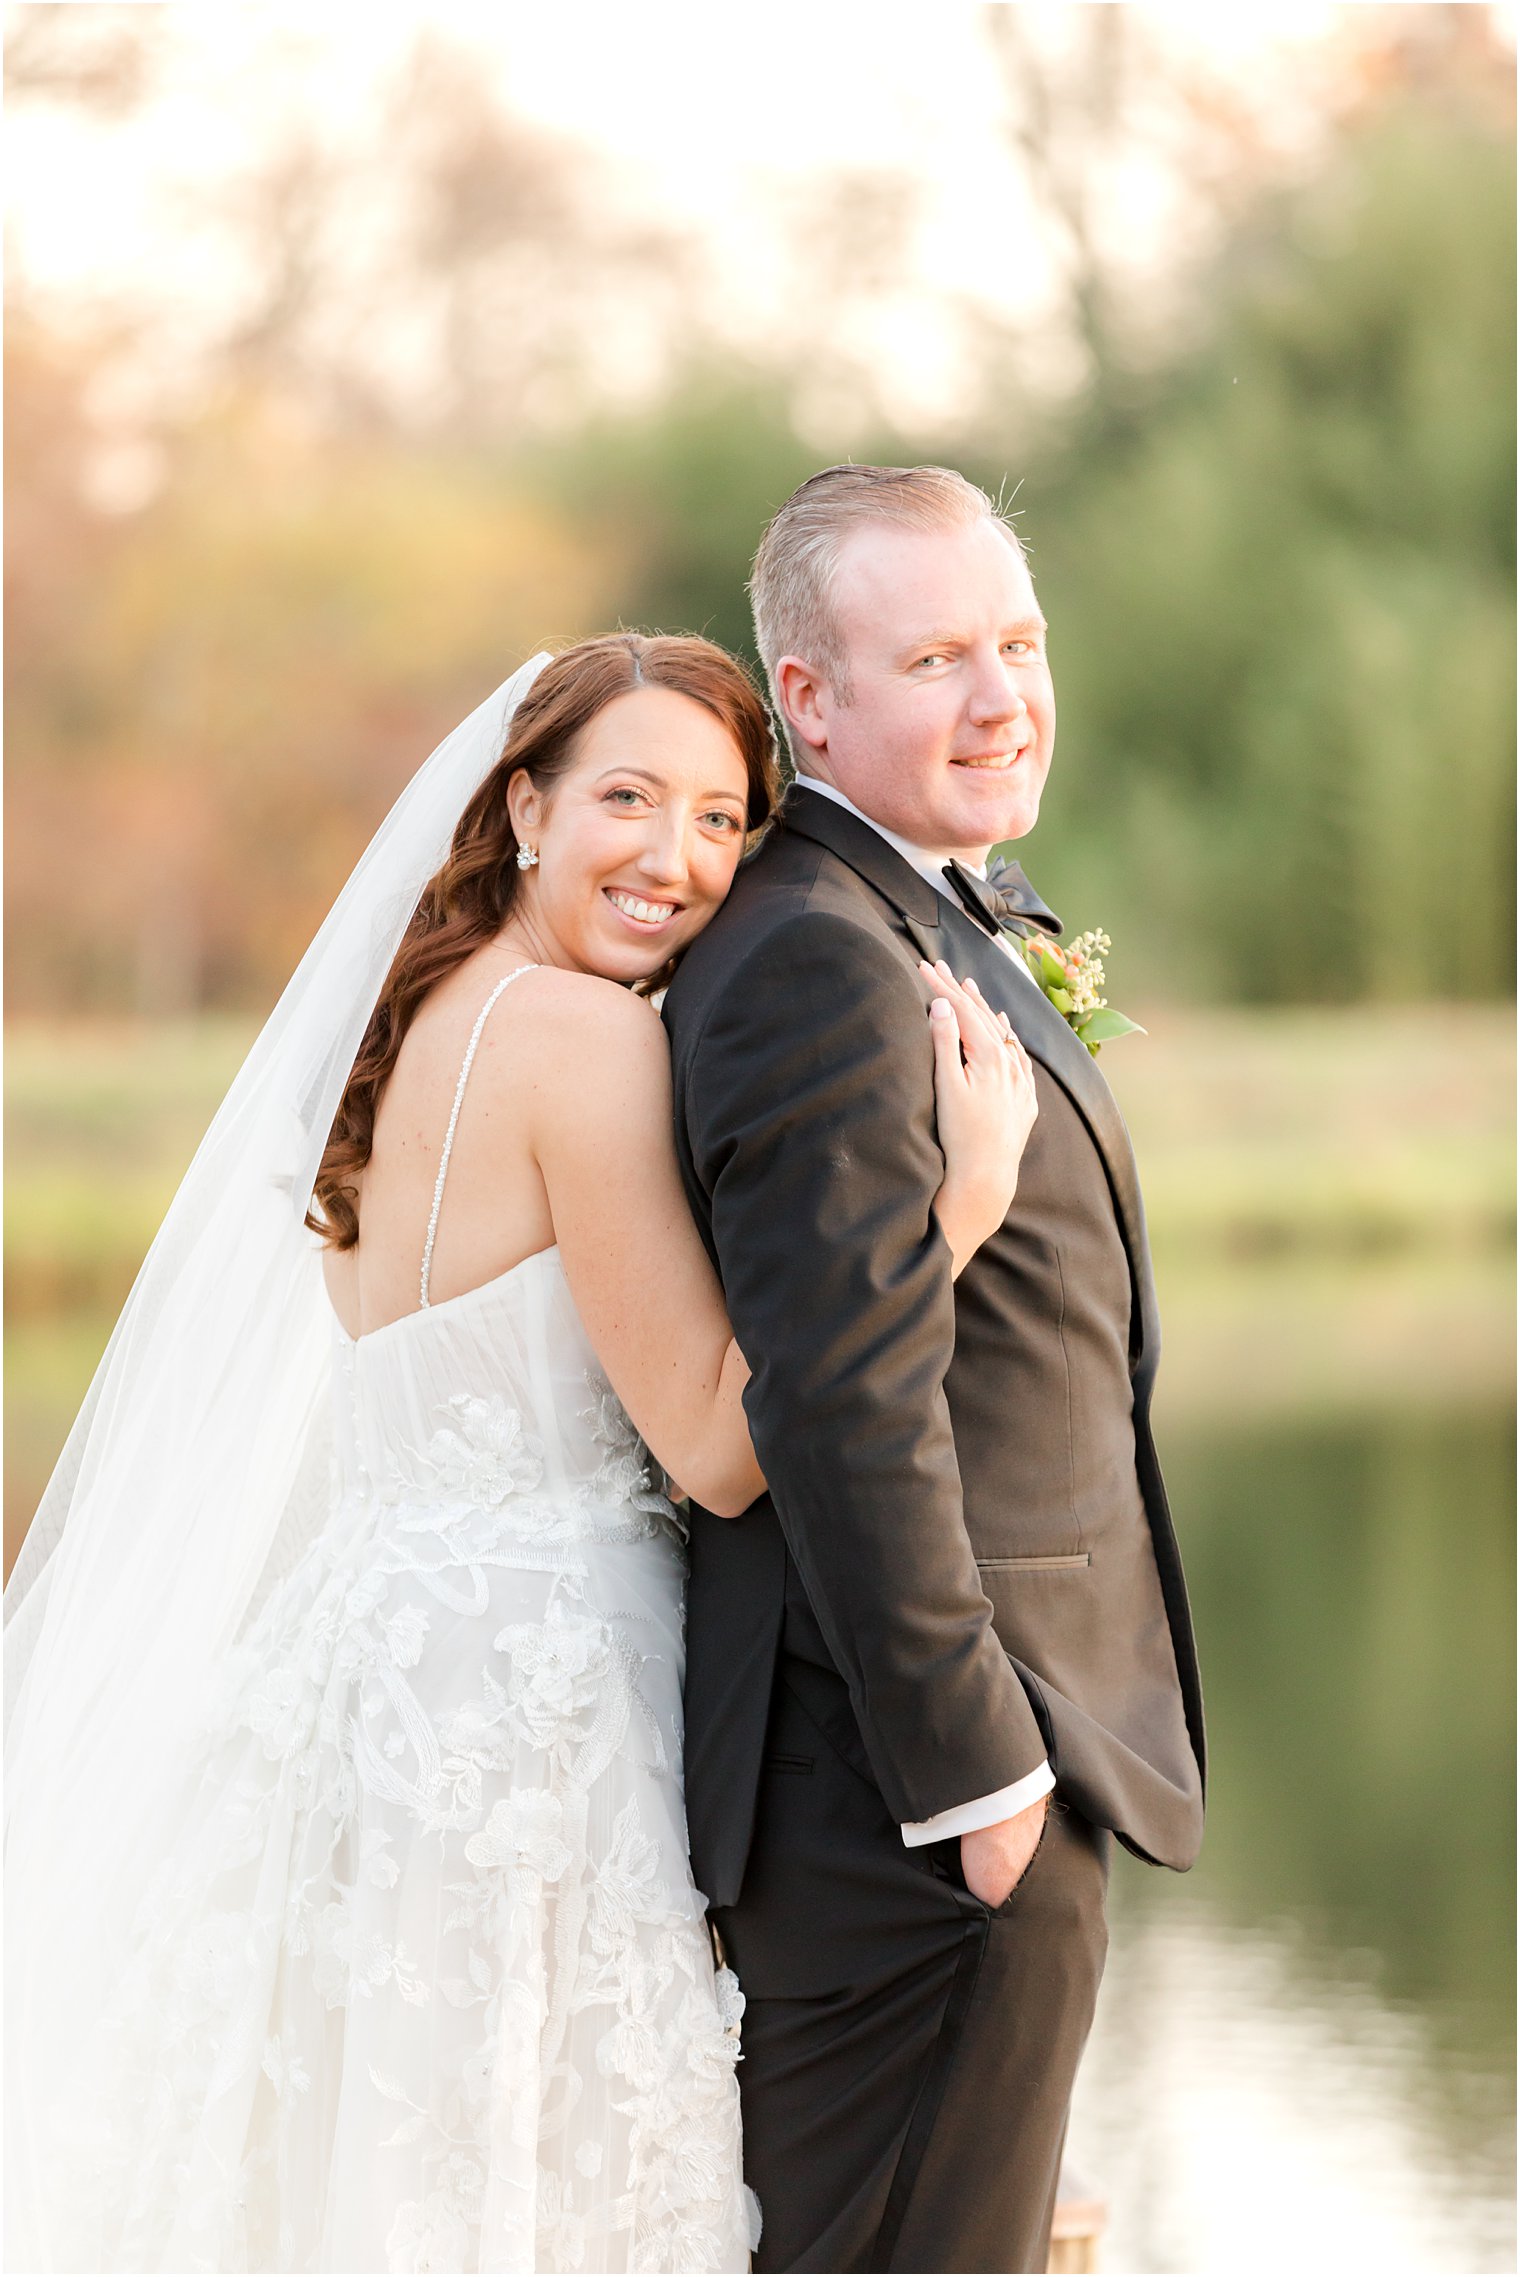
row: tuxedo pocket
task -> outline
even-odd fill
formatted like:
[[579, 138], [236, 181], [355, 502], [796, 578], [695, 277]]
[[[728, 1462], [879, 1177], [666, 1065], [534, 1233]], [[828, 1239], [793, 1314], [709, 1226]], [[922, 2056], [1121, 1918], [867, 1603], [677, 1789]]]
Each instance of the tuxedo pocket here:
[[1024, 1571], [1055, 1571], [1085, 1569], [1091, 1565], [1090, 1552], [1068, 1554], [1038, 1555], [1018, 1557], [980, 1558], [976, 1560], [979, 1573], [993, 1574]]
[[1013, 1910], [1024, 1878], [1000, 1905], [994, 1907], [971, 1891], [966, 1881], [962, 1862], [960, 1836], [953, 1836], [930, 1845], [920, 1846], [909, 1855], [936, 1880], [948, 1886], [967, 1905], [975, 1908], [989, 1919], [1001, 1918]]

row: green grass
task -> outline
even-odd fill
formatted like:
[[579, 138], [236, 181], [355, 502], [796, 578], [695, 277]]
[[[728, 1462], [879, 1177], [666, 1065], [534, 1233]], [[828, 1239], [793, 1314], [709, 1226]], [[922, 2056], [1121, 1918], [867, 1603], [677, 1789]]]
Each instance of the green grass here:
[[1108, 1047], [1101, 1061], [1134, 1135], [1157, 1260], [1191, 1264], [1292, 1253], [1307, 1258], [1508, 1250], [1514, 1235], [1515, 1018], [1508, 1006], [1433, 1006], [1402, 1010], [1157, 1011], [1146, 1016], [1148, 1035]]
[[13, 1023], [6, 1038], [6, 1185], [4, 1229], [7, 1311], [11, 1319], [89, 1307], [119, 1307], [194, 1150], [251, 1042], [250, 1024], [227, 1019], [159, 1026], [92, 1026], [45, 1028]]

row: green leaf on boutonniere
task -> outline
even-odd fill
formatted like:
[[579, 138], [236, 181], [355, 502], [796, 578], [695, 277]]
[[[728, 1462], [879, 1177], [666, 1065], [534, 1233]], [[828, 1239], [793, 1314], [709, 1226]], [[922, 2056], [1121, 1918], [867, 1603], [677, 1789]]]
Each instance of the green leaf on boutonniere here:
[[1105, 1006], [1096, 1010], [1076, 1025], [1075, 1033], [1095, 1057], [1102, 1044], [1130, 1033], [1147, 1033], [1142, 1026], [1115, 1009]]
[[1100, 993], [1105, 984], [1104, 960], [1112, 944], [1100, 929], [1082, 933], [1063, 948], [1025, 936], [1013, 942], [1041, 993], [1095, 1058], [1104, 1043], [1132, 1033], [1147, 1033], [1139, 1024], [1111, 1007]]

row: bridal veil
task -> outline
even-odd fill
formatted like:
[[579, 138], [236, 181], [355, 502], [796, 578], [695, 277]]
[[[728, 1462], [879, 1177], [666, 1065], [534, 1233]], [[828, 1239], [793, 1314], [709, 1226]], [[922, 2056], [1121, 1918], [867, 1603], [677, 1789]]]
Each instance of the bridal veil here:
[[199, 1699], [272, 1578], [291, 1563], [324, 1510], [331, 1329], [318, 1243], [303, 1222], [330, 1126], [382, 985], [424, 887], [445, 858], [463, 808], [500, 755], [514, 708], [549, 658], [536, 655], [439, 745], [381, 825], [250, 1052], [184, 1178], [126, 1304], [5, 1591], [6, 2100], [7, 2262], [14, 2268], [47, 2263], [45, 2193], [36, 2186], [50, 2110], [121, 1958], [143, 1892], [188, 1806], [188, 1773], [201, 1735], [185, 1705]]

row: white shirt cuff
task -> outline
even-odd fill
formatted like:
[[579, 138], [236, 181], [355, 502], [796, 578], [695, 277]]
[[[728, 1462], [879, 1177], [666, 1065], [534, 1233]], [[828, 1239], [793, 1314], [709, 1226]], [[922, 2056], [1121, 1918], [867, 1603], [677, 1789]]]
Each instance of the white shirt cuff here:
[[901, 1828], [903, 1843], [911, 1848], [996, 1825], [1019, 1814], [1054, 1788], [1055, 1778], [1047, 1760], [1025, 1777], [990, 1795], [951, 1808], [925, 1821], [904, 1824]]

